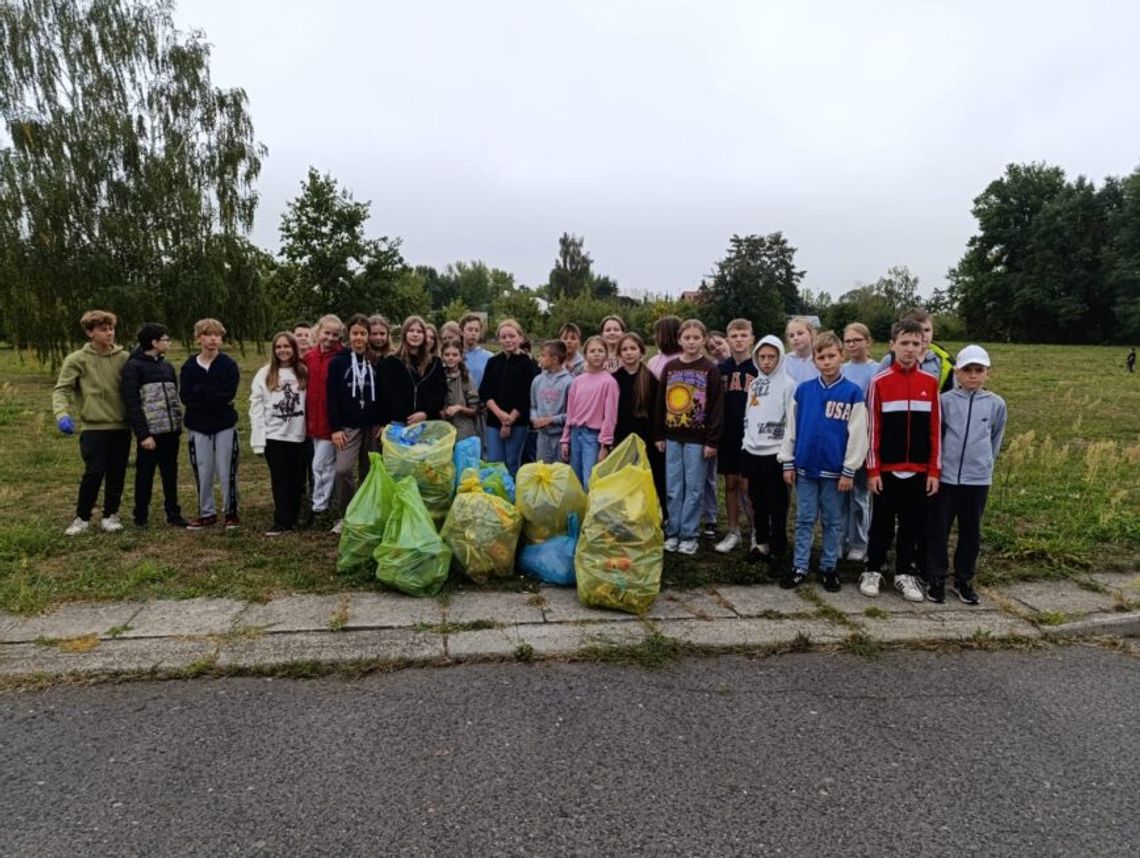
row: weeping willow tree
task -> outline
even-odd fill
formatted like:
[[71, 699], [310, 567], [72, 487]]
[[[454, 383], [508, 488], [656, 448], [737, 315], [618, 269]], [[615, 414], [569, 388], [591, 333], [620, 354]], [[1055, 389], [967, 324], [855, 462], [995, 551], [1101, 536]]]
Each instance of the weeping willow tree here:
[[271, 260], [247, 241], [258, 199], [253, 187], [266, 149], [255, 141], [245, 91], [213, 87], [209, 69], [210, 49], [203, 32], [178, 32], [173, 21], [174, 3], [163, 0], [0, 0], [0, 299], [4, 334], [18, 346], [33, 348], [42, 359], [57, 360], [81, 334], [75, 321], [87, 307], [115, 310], [126, 330], [146, 320], [160, 320], [184, 334], [200, 315], [220, 316], [236, 339], [265, 335], [266, 310], [262, 283]]

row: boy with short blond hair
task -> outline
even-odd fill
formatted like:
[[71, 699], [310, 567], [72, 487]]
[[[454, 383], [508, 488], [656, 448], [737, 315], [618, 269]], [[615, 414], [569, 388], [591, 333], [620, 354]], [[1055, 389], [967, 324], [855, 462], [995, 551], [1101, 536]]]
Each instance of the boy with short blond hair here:
[[131, 435], [123, 402], [120, 393], [122, 372], [129, 354], [115, 342], [116, 315], [108, 311], [92, 310], [83, 314], [79, 322], [90, 342], [65, 358], [52, 394], [53, 410], [59, 431], [70, 436], [79, 428], [79, 446], [84, 465], [84, 473], [79, 486], [75, 518], [65, 531], [69, 537], [87, 532], [100, 488], [106, 479], [101, 529], [106, 532], [117, 532], [123, 529], [118, 515], [129, 457]]
[[724, 554], [730, 553], [741, 544], [740, 519], [742, 500], [747, 498], [747, 481], [742, 472], [742, 452], [745, 416], [751, 384], [755, 380], [758, 370], [751, 356], [754, 341], [752, 325], [749, 320], [738, 318], [728, 323], [725, 337], [729, 350], [729, 357], [719, 363], [724, 394], [724, 428], [716, 462], [716, 472], [724, 476], [728, 532], [715, 547], [716, 552]]
[[778, 461], [783, 464], [785, 482], [796, 487], [797, 506], [793, 565], [780, 583], [787, 590], [801, 584], [808, 576], [813, 532], [817, 518], [822, 520], [820, 570], [824, 590], [838, 592], [841, 586], [836, 567], [841, 544], [843, 525], [843, 494], [851, 490], [855, 473], [863, 463], [867, 452], [867, 412], [862, 391], [858, 385], [842, 376], [842, 343], [833, 332], [827, 331], [815, 336], [812, 347], [819, 376], [797, 385]]
[[560, 444], [565, 424], [569, 389], [573, 381], [573, 376], [564, 366], [567, 350], [562, 340], [551, 339], [543, 343], [537, 360], [542, 372], [532, 380], [530, 393], [531, 405], [531, 424], [537, 434], [535, 460], [549, 464], [560, 461]]
[[205, 318], [195, 323], [194, 334], [200, 348], [199, 353], [188, 358], [180, 370], [180, 397], [185, 407], [184, 424], [189, 433], [189, 455], [198, 493], [199, 514], [186, 525], [189, 530], [199, 530], [219, 523], [212, 487], [216, 476], [219, 481], [222, 499], [222, 512], [227, 530], [239, 527], [237, 473], [240, 444], [236, 434], [237, 414], [233, 404], [240, 380], [239, 364], [220, 350], [226, 329], [217, 319]]

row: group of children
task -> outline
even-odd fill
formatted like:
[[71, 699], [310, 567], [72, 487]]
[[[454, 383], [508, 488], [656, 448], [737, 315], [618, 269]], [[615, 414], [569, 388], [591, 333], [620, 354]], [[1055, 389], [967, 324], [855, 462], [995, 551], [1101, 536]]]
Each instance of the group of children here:
[[[251, 448], [268, 462], [274, 505], [271, 537], [303, 526], [336, 507], [335, 531], [385, 427], [442, 418], [454, 424], [458, 439], [480, 435], [487, 460], [504, 462], [513, 476], [524, 461], [568, 462], [584, 487], [595, 464], [632, 433], [645, 440], [665, 518], [665, 551], [695, 554], [700, 536], [716, 536], [718, 473], [723, 475], [728, 532], [714, 550], [728, 555], [742, 545], [741, 518], [752, 522], [748, 559], [779, 561], [782, 586], [792, 588], [807, 579], [815, 522], [823, 523], [819, 571], [825, 590], [840, 590], [837, 560], [865, 561], [860, 592], [877, 596], [892, 542], [897, 542], [893, 584], [908, 600], [944, 601], [950, 526], [959, 523], [953, 587], [964, 603], [977, 603], [972, 585], [986, 496], [1005, 423], [1005, 402], [984, 389], [990, 361], [983, 348], [969, 345], [953, 360], [934, 344], [930, 314], [916, 309], [893, 326], [889, 354], [879, 364], [870, 357], [871, 336], [864, 324], [848, 324], [843, 339], [794, 317], [781, 338], [770, 333], [756, 342], [749, 320], [732, 320], [724, 333], [707, 331], [700, 320], [665, 316], [653, 327], [657, 353], [646, 362], [646, 344], [615, 315], [602, 320], [601, 334], [584, 339], [578, 325], [567, 323], [534, 353], [520, 324], [504, 319], [496, 329], [499, 353], [482, 348], [483, 318], [473, 313], [438, 330], [416, 315], [403, 321], [397, 346], [383, 316], [326, 317], [274, 335], [269, 362], [253, 378], [250, 396]], [[65, 359], [52, 399], [59, 428], [70, 435], [81, 421], [80, 448], [85, 467], [70, 536], [86, 531], [104, 478], [103, 531], [122, 530], [118, 516], [132, 432], [138, 441], [134, 522], [146, 527], [155, 468], [161, 473], [167, 523], [197, 531], [220, 523], [212, 485], [221, 482], [222, 524], [238, 528], [237, 363], [220, 351], [225, 329], [216, 319], [203, 319], [194, 326], [199, 351], [184, 362], [178, 377], [164, 357], [171, 340], [162, 324], [142, 326], [130, 355], [115, 343], [115, 315], [91, 310], [80, 321], [91, 342]], [[184, 426], [199, 499], [198, 515], [188, 522], [181, 515], [177, 494], [177, 458]], [[790, 487], [796, 488], [795, 536], [791, 564], [785, 564]], [[306, 493], [312, 508], [301, 514]]]

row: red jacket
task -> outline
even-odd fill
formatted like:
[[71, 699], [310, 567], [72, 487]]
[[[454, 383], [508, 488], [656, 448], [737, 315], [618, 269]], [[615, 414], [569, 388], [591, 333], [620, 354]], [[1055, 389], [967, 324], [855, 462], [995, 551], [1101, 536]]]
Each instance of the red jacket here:
[[318, 347], [311, 348], [302, 359], [306, 366], [309, 375], [306, 400], [306, 424], [307, 434], [312, 438], [326, 440], [330, 440], [332, 430], [329, 422], [327, 392], [328, 386], [328, 369], [333, 357], [343, 349], [338, 342], [330, 351], [322, 353]]
[[869, 448], [866, 463], [868, 476], [877, 477], [883, 472], [910, 471], [940, 479], [941, 467], [941, 417], [938, 379], [916, 366], [906, 370], [895, 361], [874, 376], [868, 388]]

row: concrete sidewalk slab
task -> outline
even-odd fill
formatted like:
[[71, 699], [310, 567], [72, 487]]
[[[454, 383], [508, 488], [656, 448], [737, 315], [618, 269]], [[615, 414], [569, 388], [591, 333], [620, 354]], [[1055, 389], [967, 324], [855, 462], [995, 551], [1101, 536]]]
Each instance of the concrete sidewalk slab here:
[[1120, 592], [1127, 600], [1140, 600], [1140, 573], [1109, 573], [1096, 573], [1089, 575], [1091, 579], [1115, 591]]
[[332, 629], [334, 619], [349, 602], [349, 597], [345, 595], [316, 596], [301, 595], [278, 598], [263, 604], [252, 604], [240, 617], [239, 626], [249, 628], [262, 628], [270, 634], [311, 631], [328, 631]]
[[[586, 647], [625, 646], [638, 644], [645, 639], [646, 631], [643, 624], [617, 621], [585, 624], [552, 624], [515, 626], [504, 629], [514, 648], [523, 645], [529, 646], [535, 656], [548, 657], [576, 654]], [[453, 641], [449, 637], [449, 650]]]
[[0, 648], [0, 673], [7, 676], [66, 675], [98, 675], [145, 672], [155, 670], [174, 671], [186, 669], [213, 656], [216, 650], [215, 644], [205, 639], [136, 639], [105, 641], [87, 652], [67, 652], [56, 647], [31, 644], [8, 645]]
[[417, 632], [405, 629], [388, 630], [365, 630], [354, 632], [303, 632], [285, 635], [268, 635], [234, 641], [221, 648], [218, 654], [217, 665], [221, 669], [239, 668], [248, 669], [275, 668], [297, 663], [339, 664], [374, 661], [397, 664], [442, 661], [444, 657], [443, 636], [438, 634]]
[[350, 594], [347, 618], [343, 628], [347, 630], [397, 628], [405, 628], [417, 625], [439, 625], [445, 620], [442, 606], [437, 598], [417, 598], [400, 593], [384, 592], [365, 592]]
[[[928, 601], [912, 602], [905, 600], [885, 579], [878, 597], [867, 597], [860, 592], [857, 584], [847, 585], [838, 593], [830, 593], [819, 587], [815, 590], [824, 602], [849, 615], [864, 617], [867, 609], [872, 607], [893, 614], [925, 615], [942, 613], [967, 607], [948, 591], [945, 603], [939, 604]], [[972, 607], [975, 611], [998, 612], [999, 606], [994, 603], [983, 599], [982, 605]]]
[[632, 621], [637, 619], [636, 615], [622, 612], [587, 608], [580, 603], [576, 588], [572, 587], [567, 588], [544, 586], [539, 593], [543, 598], [543, 613], [547, 623], [565, 623], [615, 621]]
[[446, 638], [446, 649], [448, 658], [455, 660], [484, 659], [509, 659], [514, 657], [519, 643], [517, 636], [511, 637], [504, 628], [495, 628], [448, 634]]
[[697, 590], [667, 590], [660, 593], [645, 616], [648, 619], [696, 619], [735, 618], [737, 613], [716, 594]]
[[794, 590], [784, 590], [773, 584], [764, 586], [730, 585], [717, 585], [715, 589], [718, 595], [729, 604], [740, 617], [752, 618], [775, 612], [784, 615], [810, 615], [815, 613], [815, 605], [803, 598]]
[[771, 646], [792, 643], [803, 636], [815, 644], [835, 643], [846, 637], [849, 631], [822, 620], [789, 619], [783, 620], [755, 619], [733, 619], [716, 621], [684, 620], [665, 621], [658, 624], [660, 634], [695, 645], [719, 648]]
[[23, 618], [0, 611], [0, 642], [4, 641], [4, 635], [9, 631], [15, 628], [19, 623], [24, 622]]
[[928, 641], [969, 639], [979, 635], [997, 638], [1016, 636], [1034, 638], [1040, 637], [1040, 631], [1030, 623], [1005, 614], [993, 612], [979, 612], [972, 615], [965, 612], [954, 612], [936, 616], [916, 616], [898, 615], [883, 623], [866, 623], [863, 630], [873, 639], [882, 642]]
[[1140, 610], [1108, 614], [1095, 614], [1079, 620], [1050, 628], [1046, 633], [1055, 632], [1063, 635], [1086, 636], [1115, 636], [1136, 637], [1140, 636]]
[[445, 623], [466, 623], [482, 620], [490, 620], [503, 624], [540, 624], [545, 622], [541, 596], [535, 593], [523, 592], [462, 592], [451, 594], [445, 609]]
[[1071, 581], [1066, 580], [1029, 582], [1012, 584], [1002, 590], [1004, 596], [1038, 612], [1056, 612], [1075, 615], [1111, 610], [1119, 602], [1114, 594], [1097, 592], [1083, 588]]
[[122, 638], [132, 638], [222, 635], [231, 632], [239, 616], [248, 607], [248, 603], [237, 600], [198, 598], [176, 601], [160, 601], [148, 602], [130, 621], [131, 628], [122, 634]]
[[128, 624], [133, 624], [135, 618], [146, 605], [142, 603], [127, 602], [123, 603], [79, 603], [65, 605], [50, 613], [24, 619], [14, 618], [15, 623], [0, 634], [0, 641], [5, 643], [28, 642], [40, 639], [61, 639], [97, 635], [105, 638], [110, 629], [120, 629]]

